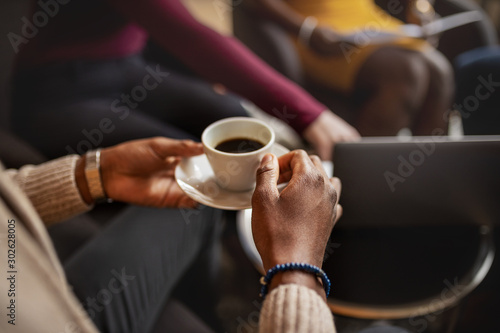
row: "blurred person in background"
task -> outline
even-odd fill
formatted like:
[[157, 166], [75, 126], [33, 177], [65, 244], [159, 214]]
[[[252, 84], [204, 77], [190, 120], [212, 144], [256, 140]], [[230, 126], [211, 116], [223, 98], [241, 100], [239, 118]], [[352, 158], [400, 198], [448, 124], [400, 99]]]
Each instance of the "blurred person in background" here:
[[[74, 0], [64, 4], [54, 1], [33, 1], [32, 13], [52, 13], [46, 25], [38, 29], [33, 38], [11, 40], [15, 50], [19, 51], [12, 89], [13, 116], [12, 121], [14, 131], [50, 158], [69, 153], [80, 153], [99, 146], [109, 146], [127, 140], [159, 135], [177, 138], [198, 138], [207, 125], [220, 118], [247, 115], [235, 93], [251, 101], [267, 113], [282, 119], [291, 126], [311, 144], [322, 158], [329, 159], [335, 142], [354, 140], [360, 136], [358, 132], [299, 87], [266, 65], [234, 38], [223, 36], [198, 22], [179, 0], [147, 0], [143, 1], [123, 0]], [[144, 50], [149, 37], [179, 64], [166, 68], [145, 58]]]
[[[294, 42], [302, 63], [306, 77], [318, 84], [350, 97], [354, 105], [353, 125], [364, 136], [388, 136], [395, 135], [403, 128], [408, 128], [416, 135], [430, 135], [437, 129], [447, 132], [447, 120], [444, 113], [451, 105], [453, 94], [453, 79], [451, 66], [445, 57], [425, 40], [401, 36], [399, 29], [403, 23], [390, 15], [375, 4], [374, 0], [256, 0], [251, 3], [261, 14], [279, 25], [289, 33]], [[406, 22], [416, 24], [429, 23], [434, 17], [433, 6], [426, 0], [388, 1], [388, 11], [398, 15], [406, 9]], [[380, 33], [394, 34], [393, 38], [379, 40]], [[435, 36], [428, 39], [434, 41]]]

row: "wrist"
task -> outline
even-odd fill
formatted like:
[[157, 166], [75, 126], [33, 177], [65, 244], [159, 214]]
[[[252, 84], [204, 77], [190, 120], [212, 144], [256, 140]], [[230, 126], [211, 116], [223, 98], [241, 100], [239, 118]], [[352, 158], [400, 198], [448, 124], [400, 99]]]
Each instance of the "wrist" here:
[[325, 300], [328, 296], [330, 292], [331, 284], [330, 280], [324, 271], [319, 267], [307, 263], [289, 262], [288, 263], [280, 264], [273, 267], [267, 271], [265, 276], [262, 277], [260, 281], [261, 285], [261, 297], [265, 298], [270, 290], [284, 284], [295, 284], [304, 286], [314, 290]]
[[427, 0], [412, 0], [407, 8], [406, 13], [406, 19], [407, 23], [409, 23], [421, 25], [428, 22], [434, 18], [436, 14], [433, 5], [431, 1]]
[[88, 184], [85, 175], [85, 167], [86, 159], [85, 154], [79, 158], [76, 164], [75, 171], [75, 181], [80, 194], [84, 202], [88, 204], [88, 205], [92, 205], [94, 202], [92, 199], [88, 186]]
[[319, 267], [321, 267], [323, 262], [323, 256], [320, 258], [314, 259], [314, 256], [308, 255], [304, 255], [305, 251], [301, 253], [297, 253], [295, 256], [290, 250], [288, 253], [282, 256], [274, 256], [273, 259], [266, 259], [268, 260], [263, 259], [263, 266], [266, 271], [278, 265], [285, 264], [290, 262], [294, 262], [305, 263]]
[[284, 272], [280, 272], [275, 275], [271, 281], [268, 287], [268, 291], [269, 293], [274, 289], [281, 285], [288, 284], [294, 284], [304, 286], [309, 288], [313, 290], [319, 294], [326, 301], [326, 295], [323, 284], [321, 283], [319, 278], [312, 274], [306, 272], [300, 271], [286, 271]]
[[108, 154], [113, 148], [105, 148], [101, 149], [100, 158], [100, 174], [102, 185], [103, 190], [105, 194], [107, 201], [111, 201], [114, 194], [112, 190], [113, 169], [112, 166], [117, 161], [113, 161], [113, 154]]
[[90, 194], [93, 201], [98, 202], [103, 202], [108, 200], [106, 193], [105, 193], [102, 179], [101, 164], [101, 148], [94, 150], [88, 151], [85, 156], [85, 177]]
[[75, 180], [77, 187], [84, 202], [90, 205], [103, 201], [111, 202], [111, 199], [108, 198], [104, 189], [104, 185], [102, 180], [101, 167], [101, 149], [88, 151], [86, 154], [80, 157], [76, 164], [75, 171]]
[[275, 266], [292, 262], [305, 263], [318, 267], [322, 267], [326, 245], [324, 247], [308, 246], [297, 246], [297, 244], [302, 242], [299, 240], [293, 240], [292, 245], [284, 244], [274, 244], [274, 246], [267, 246], [264, 257], [262, 255], [263, 268], [267, 271]]
[[312, 16], [308, 16], [303, 21], [298, 33], [298, 38], [299, 42], [306, 46], [309, 46], [311, 38], [318, 24], [318, 20], [314, 17]]
[[[269, 285], [269, 292], [275, 288], [282, 284], [297, 284], [306, 286], [318, 292], [321, 297], [326, 298], [323, 286], [319, 279], [313, 274], [299, 270], [290, 270], [276, 273]], [[264, 269], [267, 273], [271, 268], [288, 263], [293, 263], [291, 262], [309, 264], [321, 268], [322, 264], [322, 260], [312, 260], [310, 256], [298, 255], [288, 255], [282, 259], [268, 260], [264, 262]]]

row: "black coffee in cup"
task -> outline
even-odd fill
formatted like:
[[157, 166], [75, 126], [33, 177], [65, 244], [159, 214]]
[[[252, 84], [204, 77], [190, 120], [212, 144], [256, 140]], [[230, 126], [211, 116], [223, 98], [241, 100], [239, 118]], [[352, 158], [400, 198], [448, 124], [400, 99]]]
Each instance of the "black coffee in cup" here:
[[260, 149], [265, 146], [265, 145], [258, 141], [252, 139], [244, 138], [233, 138], [223, 141], [216, 145], [215, 149], [223, 152], [230, 153], [245, 153], [254, 151]]

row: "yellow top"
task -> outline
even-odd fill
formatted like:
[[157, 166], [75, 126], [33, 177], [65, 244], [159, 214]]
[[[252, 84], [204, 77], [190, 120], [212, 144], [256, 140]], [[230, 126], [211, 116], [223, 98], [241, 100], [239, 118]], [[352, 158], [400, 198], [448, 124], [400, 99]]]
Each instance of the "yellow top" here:
[[[392, 27], [397, 28], [401, 22], [389, 16], [371, 0], [287, 0], [290, 6], [305, 16], [313, 16], [317, 18], [320, 25], [328, 25], [340, 31], [347, 31], [361, 27], [365, 24], [373, 23], [380, 24], [384, 27]], [[399, 10], [403, 10], [401, 6]]]
[[[370, 32], [398, 32], [400, 27], [403, 23], [390, 15], [371, 0], [284, 0], [295, 10], [305, 16], [312, 16], [317, 19], [319, 25], [328, 26], [340, 33], [347, 34], [367, 32], [361, 40], [364, 44], [353, 49], [345, 49], [344, 56], [332, 57], [320, 56], [305, 46], [297, 42], [296, 46], [301, 57], [304, 67], [309, 78], [333, 89], [349, 93], [352, 89], [359, 69], [370, 55], [378, 49], [385, 46], [395, 46], [412, 50], [421, 51], [429, 46], [425, 40], [403, 37], [381, 43], [370, 43]], [[397, 4], [387, 10], [397, 14], [404, 10], [401, 4]]]

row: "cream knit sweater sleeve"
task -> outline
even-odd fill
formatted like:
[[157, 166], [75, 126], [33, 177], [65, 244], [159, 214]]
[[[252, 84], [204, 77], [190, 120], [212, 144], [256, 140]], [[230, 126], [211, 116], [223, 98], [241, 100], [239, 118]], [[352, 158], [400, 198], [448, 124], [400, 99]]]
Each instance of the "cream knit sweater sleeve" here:
[[74, 172], [77, 160], [79, 159], [79, 155], [69, 155], [37, 166], [27, 165], [17, 171], [12, 169], [6, 170], [28, 197], [43, 221], [47, 225], [62, 221], [88, 210], [92, 207], [88, 205], [82, 199], [76, 184]]
[[287, 284], [275, 288], [265, 299], [261, 312], [259, 322], [259, 333], [308, 333], [312, 332], [317, 333], [336, 332], [334, 325], [332, 314], [324, 300], [313, 290], [307, 287], [293, 284]]

